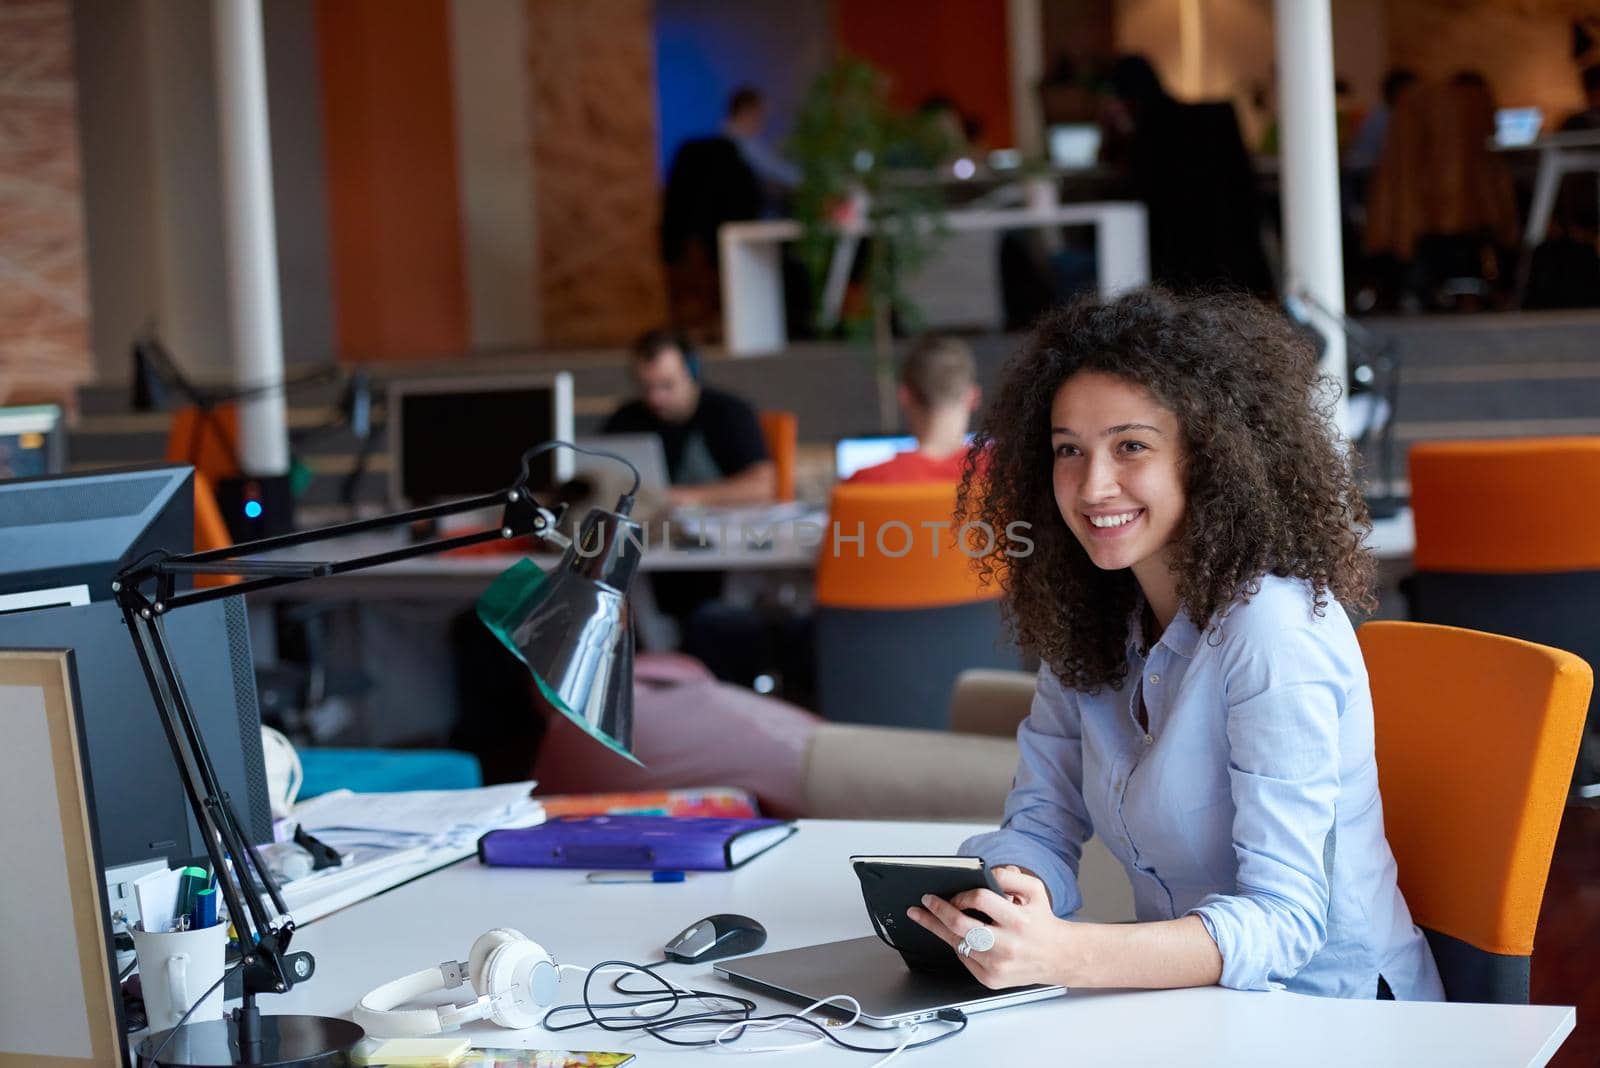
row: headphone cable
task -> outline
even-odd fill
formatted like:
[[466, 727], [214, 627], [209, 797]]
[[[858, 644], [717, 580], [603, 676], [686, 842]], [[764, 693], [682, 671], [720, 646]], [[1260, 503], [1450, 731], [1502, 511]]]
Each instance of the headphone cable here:
[[[820, 1038], [850, 1051], [885, 1055], [874, 1068], [907, 1050], [921, 1048], [947, 1040], [964, 1031], [970, 1019], [958, 1009], [938, 1010], [938, 1020], [957, 1025], [929, 1038], [912, 1042], [915, 1025], [905, 1028], [905, 1038], [895, 1047], [869, 1046], [848, 1042], [807, 1014], [831, 1002], [848, 1001], [857, 1007], [844, 1024], [855, 1024], [861, 1016], [859, 1005], [847, 995], [837, 995], [818, 1001], [801, 1012], [756, 1016], [756, 1003], [742, 996], [680, 987], [653, 971], [668, 961], [655, 961], [645, 965], [608, 959], [585, 970], [572, 964], [561, 967], [586, 972], [582, 990], [582, 1002], [555, 1006], [547, 1010], [541, 1026], [553, 1033], [594, 1025], [611, 1032], [643, 1032], [668, 1045], [687, 1048], [726, 1047], [760, 1023], [759, 1031], [796, 1025], [814, 1030]], [[612, 981], [613, 990], [633, 997], [630, 1001], [596, 1003], [589, 990], [597, 972], [618, 968], [624, 973]], [[724, 1024], [721, 1032], [709, 1039], [674, 1038], [668, 1032], [715, 1023]], [[640, 973], [661, 984], [662, 993], [654, 995], [621, 985], [628, 973]], [[664, 1010], [647, 1019], [609, 1014], [611, 1010], [632, 1009], [665, 1004]], [[676, 1016], [683, 1002], [690, 999], [727, 1006]], [[582, 1011], [584, 1018], [572, 1023], [555, 1023], [556, 1014]]]

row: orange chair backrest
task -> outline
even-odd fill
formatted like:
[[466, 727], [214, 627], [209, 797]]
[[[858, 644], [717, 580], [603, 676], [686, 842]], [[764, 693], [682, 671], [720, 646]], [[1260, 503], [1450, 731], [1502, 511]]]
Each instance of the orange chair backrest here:
[[1600, 569], [1600, 440], [1600, 436], [1421, 443], [1411, 449], [1408, 463], [1415, 531], [1414, 566], [1421, 571], [1479, 573], [1544, 573]]
[[165, 459], [170, 462], [190, 464], [214, 486], [223, 479], [241, 475], [237, 453], [238, 431], [237, 406], [231, 402], [218, 405], [205, 414], [192, 405], [174, 411], [167, 437]]
[[1591, 667], [1570, 653], [1498, 635], [1428, 624], [1383, 621], [1367, 623], [1358, 630], [1374, 701], [1377, 760], [1387, 836], [1398, 863], [1400, 885], [1416, 922], [1494, 954], [1530, 955], [1536, 924], [1593, 682]]
[[[977, 556], [986, 544], [987, 533], [979, 528], [968, 528], [966, 549], [956, 543], [960, 532], [954, 524], [955, 483], [927, 483], [900, 485], [860, 485], [843, 482], [834, 488], [818, 554], [817, 603], [824, 606], [884, 610], [926, 608], [994, 599], [1002, 594], [997, 586], [981, 587], [968, 552]], [[1005, 531], [994, 532], [995, 539], [1004, 538]]]
[[[214, 551], [234, 544], [210, 481], [204, 474], [196, 470], [193, 478], [194, 490], [194, 549], [198, 552]], [[238, 575], [194, 575], [194, 584], [199, 587], [226, 586], [242, 581]]]
[[798, 446], [798, 421], [795, 412], [780, 410], [766, 410], [759, 413], [760, 426], [768, 453], [776, 468], [776, 499], [780, 501], [792, 501], [794, 497], [796, 459]]

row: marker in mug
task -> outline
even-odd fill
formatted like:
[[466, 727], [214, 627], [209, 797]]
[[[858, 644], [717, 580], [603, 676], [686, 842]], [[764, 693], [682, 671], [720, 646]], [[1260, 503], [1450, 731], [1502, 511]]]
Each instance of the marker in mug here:
[[686, 872], [679, 870], [663, 870], [644, 872], [612, 871], [592, 872], [587, 875], [587, 881], [595, 884], [612, 883], [680, 883], [686, 881]]

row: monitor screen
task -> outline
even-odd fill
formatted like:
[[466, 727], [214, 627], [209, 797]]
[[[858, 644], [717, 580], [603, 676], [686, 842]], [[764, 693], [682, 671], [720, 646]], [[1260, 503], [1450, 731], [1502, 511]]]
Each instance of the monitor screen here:
[[16, 610], [52, 604], [73, 604], [112, 599], [111, 580], [118, 571], [155, 548], [183, 554], [193, 550], [194, 526], [193, 469], [186, 465], [162, 465], [0, 482], [0, 595], [9, 595], [0, 610]]
[[[491, 493], [512, 486], [520, 472], [520, 457], [528, 448], [555, 439], [572, 441], [573, 428], [572, 376], [564, 372], [553, 375], [393, 382], [388, 393], [387, 416], [392, 451], [391, 492], [397, 504], [417, 506]], [[558, 448], [537, 459], [530, 474], [530, 488], [540, 491], [572, 478], [572, 451]]]
[[835, 445], [836, 477], [841, 481], [848, 479], [858, 471], [890, 460], [898, 453], [911, 451], [917, 448], [917, 439], [913, 436], [873, 436], [842, 439]]
[[22, 407], [0, 407], [0, 480], [37, 477], [59, 473], [64, 465], [64, 435], [61, 423], [61, 410], [52, 404]]
[[1533, 143], [1538, 137], [1542, 124], [1542, 110], [1536, 106], [1511, 108], [1500, 108], [1495, 113], [1495, 144], [1501, 147], [1512, 147], [1523, 146]]
[[1047, 131], [1049, 157], [1052, 164], [1061, 169], [1087, 169], [1095, 166], [1098, 161], [1101, 139], [1100, 127], [1093, 123], [1054, 124]]

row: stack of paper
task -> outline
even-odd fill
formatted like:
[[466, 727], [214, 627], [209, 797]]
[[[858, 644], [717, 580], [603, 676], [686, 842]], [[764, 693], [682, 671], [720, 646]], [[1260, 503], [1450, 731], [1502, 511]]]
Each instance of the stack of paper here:
[[534, 783], [528, 781], [466, 790], [422, 791], [356, 794], [346, 790], [333, 791], [296, 806], [291, 818], [313, 836], [340, 852], [362, 847], [386, 849], [469, 845], [490, 829], [531, 826], [543, 822], [545, 810], [529, 795]]
[[532, 781], [465, 790], [356, 794], [346, 790], [333, 791], [296, 806], [290, 818], [312, 835], [345, 856], [342, 866], [322, 869], [281, 888], [288, 908], [302, 923], [472, 854], [479, 836], [491, 829], [533, 826], [545, 820], [544, 807], [530, 797]]

